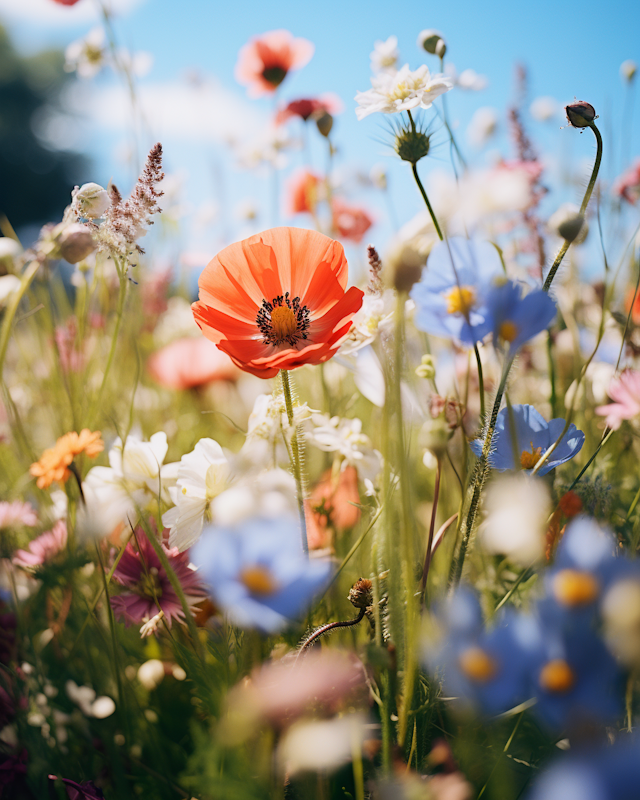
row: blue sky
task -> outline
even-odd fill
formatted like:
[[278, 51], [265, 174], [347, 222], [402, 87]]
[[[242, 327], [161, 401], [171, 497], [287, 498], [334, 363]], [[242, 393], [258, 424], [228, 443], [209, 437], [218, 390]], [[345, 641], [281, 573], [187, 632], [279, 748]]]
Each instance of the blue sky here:
[[[422, 28], [439, 28], [448, 43], [447, 58], [460, 70], [472, 68], [489, 78], [488, 89], [475, 93], [456, 91], [449, 94], [452, 119], [458, 124], [457, 134], [467, 153], [479, 163], [490, 159], [495, 148], [508, 156], [510, 147], [505, 124], [489, 151], [475, 153], [466, 145], [465, 129], [475, 109], [490, 105], [502, 112], [514, 96], [514, 64], [520, 61], [529, 69], [529, 98], [550, 94], [563, 104], [575, 98], [591, 101], [599, 113], [606, 148], [603, 176], [613, 177], [619, 170], [625, 88], [618, 72], [623, 59], [640, 60], [640, 2], [608, 3], [542, 0], [534, 5], [507, 1], [439, 3], [325, 0], [316, 4], [285, 0], [273, 4], [248, 0], [238, 3], [196, 0], [114, 0], [128, 8], [115, 21], [119, 41], [133, 51], [146, 50], [154, 56], [153, 68], [140, 85], [163, 87], [178, 87], [189, 70], [216, 77], [222, 117], [230, 106], [242, 125], [259, 125], [273, 107], [269, 100], [250, 101], [232, 76], [238, 50], [252, 35], [283, 27], [314, 42], [317, 51], [307, 67], [289, 76], [280, 90], [283, 100], [330, 91], [342, 97], [346, 111], [336, 120], [337, 165], [356, 167], [366, 172], [380, 161], [388, 167], [395, 204], [403, 220], [420, 210], [420, 201], [405, 164], [393, 159], [379, 139], [385, 136], [384, 120], [378, 114], [357, 123], [353, 108], [355, 91], [369, 88], [369, 56], [374, 40], [397, 34], [402, 60], [414, 68], [425, 62], [435, 71], [439, 62], [417, 49], [416, 38]], [[215, 136], [198, 135], [197, 124], [187, 133], [162, 122], [144, 138], [163, 137], [168, 170], [184, 175], [186, 204], [191, 210], [212, 199], [221, 207], [221, 215], [233, 226], [228, 209], [250, 196], [263, 208], [262, 228], [272, 223], [267, 209], [272, 192], [267, 176], [257, 178], [237, 169], [233, 158]], [[0, 0], [0, 20], [7, 24], [21, 47], [28, 50], [51, 45], [64, 46], [89, 31], [95, 0], [81, 0], [73, 9], [54, 7], [51, 0]], [[105, 183], [112, 177], [126, 185], [130, 177], [118, 157], [129, 136], [117, 123], [105, 123], [79, 126], [78, 141], [95, 157], [95, 179]], [[571, 129], [560, 130], [562, 118], [547, 124], [528, 121], [533, 139], [563, 162], [580, 164], [594, 155], [593, 141]], [[381, 197], [371, 201], [380, 222], [376, 234], [385, 239], [391, 229]], [[635, 127], [628, 131], [634, 155], [640, 153], [640, 100], [634, 110]], [[420, 168], [424, 173], [447, 166], [447, 147], [442, 147], [434, 160]], [[198, 247], [207, 249], [219, 244], [219, 229], [213, 235], [193, 234]], [[98, 77], [93, 90], [96, 97], [115, 85], [111, 76]], [[317, 141], [311, 155], [319, 168], [324, 156]], [[165, 121], [174, 113], [169, 107], [163, 111]], [[301, 156], [293, 153], [292, 165], [300, 164]]]

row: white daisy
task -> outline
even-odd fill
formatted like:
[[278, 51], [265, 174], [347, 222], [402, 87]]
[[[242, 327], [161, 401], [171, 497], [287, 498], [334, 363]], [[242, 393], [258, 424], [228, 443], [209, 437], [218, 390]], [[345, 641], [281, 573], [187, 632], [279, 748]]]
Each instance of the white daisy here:
[[395, 73], [387, 72], [381, 73], [371, 79], [372, 88], [364, 92], [358, 92], [355, 98], [358, 103], [356, 110], [357, 119], [361, 120], [372, 113], [396, 113], [409, 110], [419, 106], [425, 109], [429, 108], [435, 99], [451, 89], [454, 84], [452, 79], [442, 74], [431, 75], [426, 64], [412, 72], [407, 64]]

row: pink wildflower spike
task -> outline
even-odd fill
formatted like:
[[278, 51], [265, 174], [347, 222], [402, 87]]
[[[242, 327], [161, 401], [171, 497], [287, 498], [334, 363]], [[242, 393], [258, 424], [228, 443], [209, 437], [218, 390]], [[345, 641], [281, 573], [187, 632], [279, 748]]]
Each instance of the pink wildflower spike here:
[[17, 550], [12, 559], [13, 564], [25, 568], [32, 568], [40, 566], [52, 560], [59, 552], [65, 548], [67, 541], [67, 529], [65, 520], [60, 520], [55, 524], [51, 530], [42, 534], [34, 540], [30, 542], [28, 550]]
[[619, 428], [623, 420], [630, 420], [640, 415], [640, 372], [630, 369], [625, 369], [618, 377], [613, 379], [608, 389], [608, 396], [616, 402], [606, 405], [600, 406], [595, 409], [597, 414], [606, 417], [606, 425], [615, 431]]
[[[133, 624], [138, 625], [151, 619], [161, 609], [170, 627], [173, 620], [184, 622], [184, 612], [180, 601], [161, 562], [143, 530], [138, 527], [135, 537], [137, 548], [130, 540], [112, 578], [124, 587], [126, 591], [111, 597], [111, 604], [117, 619], [124, 621], [126, 626]], [[206, 595], [198, 575], [189, 565], [190, 561], [188, 551], [180, 553], [177, 548], [169, 548], [163, 541], [162, 546], [191, 606], [204, 599]]]

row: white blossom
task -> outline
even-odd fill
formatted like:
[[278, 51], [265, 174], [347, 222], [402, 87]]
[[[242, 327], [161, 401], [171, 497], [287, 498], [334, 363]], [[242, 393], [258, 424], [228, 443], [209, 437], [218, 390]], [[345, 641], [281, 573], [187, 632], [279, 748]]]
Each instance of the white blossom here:
[[192, 546], [200, 537], [205, 520], [209, 521], [211, 517], [210, 502], [227, 488], [230, 473], [229, 464], [219, 444], [211, 439], [206, 438], [199, 441], [192, 452], [182, 457], [177, 474], [177, 484], [168, 491], [175, 506], [162, 516], [163, 525], [170, 528], [169, 545], [177, 548], [182, 552]]
[[372, 88], [364, 92], [358, 92], [355, 98], [358, 103], [356, 110], [357, 119], [361, 120], [372, 113], [396, 113], [420, 107], [425, 109], [429, 108], [435, 99], [453, 87], [452, 79], [442, 74], [431, 75], [427, 66], [423, 65], [413, 72], [406, 64], [397, 73], [383, 72], [371, 78]]
[[365, 295], [361, 307], [352, 320], [353, 326], [348, 336], [341, 345], [339, 351], [340, 356], [353, 353], [373, 343], [381, 332], [389, 330], [393, 323], [394, 296], [392, 292], [385, 292], [382, 296], [376, 295]]
[[373, 72], [377, 73], [385, 71], [394, 71], [396, 70], [399, 57], [398, 40], [396, 36], [391, 36], [385, 41], [378, 40], [374, 44], [374, 49], [370, 55], [371, 61], [371, 68]]
[[94, 77], [105, 66], [111, 61], [108, 51], [105, 32], [102, 27], [95, 27], [83, 38], [73, 42], [66, 48], [64, 69], [69, 72], [75, 71], [80, 78], [89, 79]]
[[542, 96], [533, 100], [530, 106], [530, 113], [535, 120], [543, 122], [550, 120], [556, 116], [560, 109], [560, 105], [555, 98], [548, 96]]
[[374, 484], [382, 465], [382, 457], [379, 451], [375, 450], [369, 437], [362, 432], [362, 422], [359, 418], [347, 419], [342, 419], [336, 416], [332, 417], [322, 414], [314, 414], [312, 418], [313, 428], [306, 433], [306, 438], [309, 443], [325, 452], [338, 452], [343, 458], [342, 467], [351, 466], [355, 467], [362, 480], [369, 480]]
[[94, 219], [102, 217], [111, 204], [111, 200], [107, 191], [101, 186], [95, 183], [91, 182], [82, 185], [81, 187], [75, 190], [72, 196], [75, 209], [78, 216], [90, 219]]

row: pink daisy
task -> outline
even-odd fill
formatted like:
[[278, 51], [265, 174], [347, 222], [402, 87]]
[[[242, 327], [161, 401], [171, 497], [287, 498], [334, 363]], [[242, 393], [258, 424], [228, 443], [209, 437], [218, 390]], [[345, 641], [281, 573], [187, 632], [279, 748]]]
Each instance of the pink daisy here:
[[65, 521], [61, 520], [55, 523], [51, 530], [42, 534], [29, 543], [29, 550], [19, 550], [15, 552], [12, 561], [16, 566], [31, 568], [43, 565], [55, 557], [59, 552], [65, 548], [67, 541], [67, 529]]
[[626, 368], [617, 378], [613, 378], [607, 391], [608, 395], [616, 402], [604, 406], [600, 406], [595, 409], [597, 414], [606, 417], [606, 425], [615, 430], [619, 428], [623, 420], [630, 420], [640, 415], [640, 372]]
[[11, 528], [25, 526], [32, 527], [38, 524], [38, 520], [36, 514], [30, 504], [19, 501], [8, 502], [4, 501], [0, 503], [0, 529]]
[[[170, 627], [173, 619], [184, 622], [184, 613], [181, 603], [156, 553], [143, 530], [139, 527], [135, 533], [135, 548], [131, 540], [127, 545], [124, 553], [113, 575], [114, 580], [121, 584], [127, 590], [110, 598], [111, 604], [117, 619], [124, 621], [126, 625], [137, 624], [148, 621], [161, 610]], [[191, 607], [207, 596], [196, 572], [189, 567], [189, 555], [187, 551], [180, 553], [177, 548], [169, 548], [163, 542], [162, 547], [184, 591]]]

